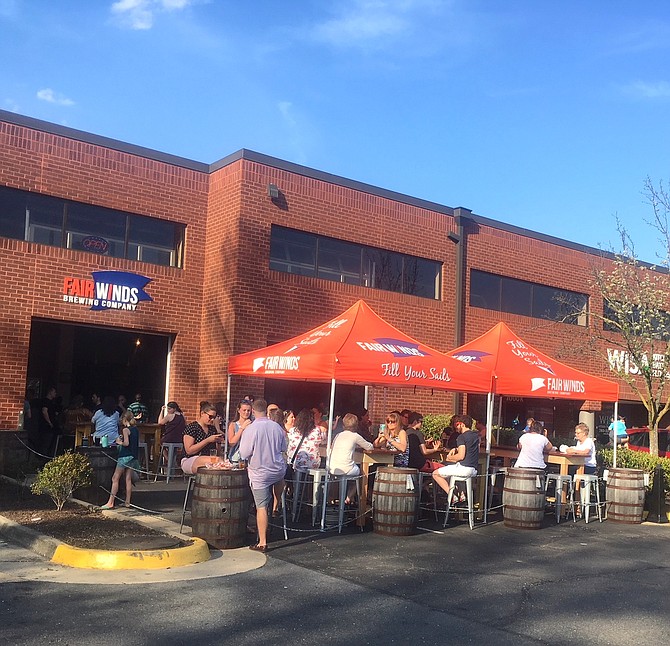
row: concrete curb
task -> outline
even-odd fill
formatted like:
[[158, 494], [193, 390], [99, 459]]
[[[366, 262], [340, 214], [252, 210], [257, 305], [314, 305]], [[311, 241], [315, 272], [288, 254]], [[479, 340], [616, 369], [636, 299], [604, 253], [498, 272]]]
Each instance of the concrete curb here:
[[171, 549], [157, 550], [121, 550], [117, 551], [88, 549], [73, 547], [62, 542], [57, 548], [51, 559], [53, 563], [77, 568], [110, 570], [149, 569], [163, 569], [181, 567], [203, 562], [209, 560], [210, 554], [207, 543], [200, 538], [192, 538], [190, 545]]
[[[184, 535], [175, 530], [176, 525], [162, 518], [146, 516], [135, 517], [116, 510], [110, 510], [102, 513], [118, 519], [135, 523], [177, 538], [188, 543], [182, 547], [148, 550], [99, 550], [74, 547], [59, 540], [17, 523], [0, 515], [0, 534], [24, 547], [33, 551], [57, 564], [76, 568], [109, 570], [150, 569], [168, 569], [182, 567], [204, 562], [210, 560], [210, 552], [207, 543], [200, 538]], [[91, 504], [73, 498], [69, 500], [89, 508]], [[19, 483], [3, 475], [3, 480], [19, 485]]]

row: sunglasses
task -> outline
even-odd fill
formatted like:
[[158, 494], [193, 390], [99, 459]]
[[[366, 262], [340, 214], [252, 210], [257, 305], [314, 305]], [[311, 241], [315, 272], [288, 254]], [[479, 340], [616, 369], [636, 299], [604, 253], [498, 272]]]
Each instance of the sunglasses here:
[[213, 414], [207, 414], [209, 419], [211, 420], [215, 419], [217, 415], [215, 414], [211, 415]]
[[387, 424], [392, 423], [397, 423], [397, 420], [395, 419], [386, 419], [386, 422]]

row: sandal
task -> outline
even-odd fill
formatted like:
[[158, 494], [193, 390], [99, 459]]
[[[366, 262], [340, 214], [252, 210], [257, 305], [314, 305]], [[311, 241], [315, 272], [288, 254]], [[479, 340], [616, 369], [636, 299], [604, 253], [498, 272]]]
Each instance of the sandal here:
[[250, 550], [259, 552], [264, 553], [268, 552], [267, 551], [267, 545], [264, 545], [257, 544], [253, 545], [250, 545], [249, 548]]
[[98, 509], [101, 510], [112, 510], [115, 508], [112, 506], [110, 506], [106, 504], [104, 505], [99, 507]]

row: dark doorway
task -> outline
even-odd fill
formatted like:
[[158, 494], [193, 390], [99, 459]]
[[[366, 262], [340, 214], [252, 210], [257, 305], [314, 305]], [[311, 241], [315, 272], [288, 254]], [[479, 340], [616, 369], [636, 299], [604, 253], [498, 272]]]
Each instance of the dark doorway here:
[[129, 402], [133, 401], [136, 392], [140, 392], [150, 411], [150, 420], [156, 417], [164, 399], [169, 337], [141, 332], [62, 323], [49, 321], [33, 320], [31, 330], [28, 364], [28, 384], [36, 389], [36, 396], [43, 396], [48, 385], [55, 385], [66, 406], [73, 395], [82, 394], [87, 404], [94, 391], [102, 396], [124, 394]]

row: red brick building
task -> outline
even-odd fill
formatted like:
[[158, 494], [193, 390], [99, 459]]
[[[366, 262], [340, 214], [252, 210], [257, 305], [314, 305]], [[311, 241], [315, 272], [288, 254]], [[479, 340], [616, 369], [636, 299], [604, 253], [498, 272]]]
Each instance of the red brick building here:
[[[583, 351], [589, 312], [602, 311], [602, 303], [587, 287], [597, 250], [484, 218], [464, 209], [449, 208], [241, 149], [211, 166], [6, 112], [0, 111], [0, 292], [4, 306], [0, 314], [0, 429], [16, 429], [27, 386], [39, 397], [53, 383], [66, 403], [74, 394], [143, 394], [155, 415], [166, 398], [177, 400], [191, 419], [201, 399], [225, 399], [227, 357], [296, 335], [336, 315], [360, 297], [404, 332], [445, 351], [475, 337], [502, 319], [536, 348], [595, 375], [612, 377], [604, 360]], [[395, 406], [449, 412], [462, 405], [477, 413], [483, 402], [430, 391], [387, 392], [370, 388], [367, 401], [376, 419]], [[549, 424], [570, 428], [582, 410], [601, 411], [601, 402], [558, 402], [507, 398], [500, 409], [504, 421], [531, 414]], [[234, 378], [234, 399], [250, 392], [293, 408], [327, 400], [326, 386]], [[571, 323], [555, 323], [543, 317], [556, 292], [582, 304], [584, 315]], [[341, 388], [338, 407], [363, 406], [363, 388]], [[621, 399], [634, 399], [624, 386]], [[607, 407], [598, 423], [612, 413]]]

